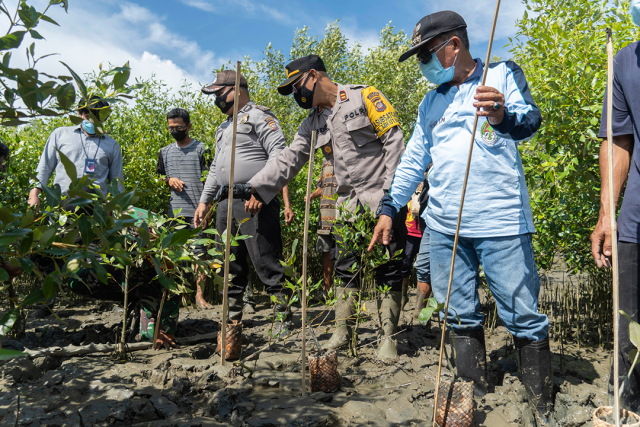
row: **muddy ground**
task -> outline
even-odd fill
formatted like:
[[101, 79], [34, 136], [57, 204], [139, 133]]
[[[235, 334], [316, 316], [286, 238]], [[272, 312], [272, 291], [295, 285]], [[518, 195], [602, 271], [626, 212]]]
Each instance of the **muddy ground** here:
[[[14, 426], [20, 395], [19, 426], [212, 426], [219, 425], [252, 426], [431, 426], [434, 385], [437, 370], [439, 331], [436, 321], [428, 328], [412, 322], [411, 312], [404, 312], [399, 325], [399, 360], [390, 366], [377, 361], [375, 356], [376, 322], [370, 319], [360, 330], [360, 355], [356, 358], [347, 357], [345, 350], [339, 352], [339, 369], [344, 381], [340, 391], [330, 394], [318, 392], [301, 397], [300, 335], [274, 345], [245, 365], [252, 370], [234, 368], [230, 376], [219, 364], [219, 357], [211, 354], [216, 344], [212, 342], [183, 347], [170, 351], [137, 350], [129, 363], [118, 363], [107, 354], [64, 357], [19, 358], [4, 363], [0, 368], [0, 424]], [[565, 342], [562, 356], [558, 342], [552, 344], [557, 425], [569, 427], [590, 426], [593, 409], [607, 404], [606, 386], [609, 368], [609, 353], [597, 348], [577, 348]], [[122, 308], [109, 304], [80, 301], [57, 307], [56, 312], [66, 324], [51, 316], [42, 320], [28, 319], [26, 337], [19, 340], [3, 340], [3, 348], [36, 348], [113, 342], [122, 318]], [[518, 377], [512, 338], [502, 327], [497, 327], [492, 334], [486, 333], [490, 392], [482, 399], [475, 399], [475, 425], [492, 427], [531, 425], [524, 390]], [[268, 342], [270, 306], [266, 295], [259, 295], [256, 314], [245, 315], [242, 358], [249, 356]], [[220, 313], [219, 306], [208, 310], [181, 309], [179, 337], [216, 332]], [[316, 329], [321, 343], [329, 338], [325, 325]], [[320, 306], [309, 309], [311, 317], [325, 317]], [[300, 327], [300, 315], [298, 311], [294, 316], [295, 326]], [[414, 306], [415, 294], [406, 308]]]

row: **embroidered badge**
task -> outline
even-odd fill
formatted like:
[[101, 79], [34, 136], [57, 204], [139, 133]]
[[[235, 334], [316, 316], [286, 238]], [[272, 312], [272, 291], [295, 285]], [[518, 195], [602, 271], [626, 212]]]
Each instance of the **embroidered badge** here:
[[414, 46], [420, 43], [421, 41], [421, 35], [417, 33], [420, 29], [422, 24], [418, 23], [414, 29], [413, 35], [412, 38], [412, 46]]
[[344, 101], [348, 100], [348, 98], [346, 93], [343, 89], [341, 92], [340, 90], [340, 101], [344, 102]]
[[376, 110], [376, 111], [381, 112], [385, 110], [386, 106], [381, 97], [380, 93], [376, 91], [374, 91], [367, 95], [367, 97], [371, 103], [375, 106]]
[[480, 130], [482, 140], [488, 145], [492, 145], [496, 143], [498, 139], [498, 137], [494, 130], [491, 126], [488, 121], [485, 121], [481, 128], [481, 132]]
[[269, 125], [271, 129], [275, 131], [278, 130], [278, 125], [275, 119], [271, 117], [267, 117], [266, 119], [265, 117], [265, 122]]
[[332, 152], [332, 147], [329, 145], [328, 145], [323, 148], [323, 149], [326, 154], [331, 154]]
[[245, 124], [247, 122], [249, 118], [249, 114], [245, 114], [247, 115], [243, 116], [239, 123], [240, 124]]

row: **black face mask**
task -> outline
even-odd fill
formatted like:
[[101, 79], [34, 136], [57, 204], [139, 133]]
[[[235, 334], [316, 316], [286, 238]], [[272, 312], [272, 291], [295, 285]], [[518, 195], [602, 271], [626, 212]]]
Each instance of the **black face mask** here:
[[184, 140], [186, 138], [187, 134], [187, 130], [186, 129], [181, 131], [177, 130], [171, 130], [170, 132], [174, 139], [179, 142]]
[[230, 89], [219, 96], [216, 96], [214, 103], [220, 109], [223, 114], [226, 114], [233, 105], [235, 100], [227, 101], [224, 100], [230, 92], [232, 89], [231, 87]]
[[300, 107], [304, 109], [308, 109], [312, 108], [313, 104], [313, 99], [316, 86], [317, 82], [316, 82], [311, 90], [305, 87], [307, 82], [310, 77], [310, 74], [305, 80], [303, 84], [297, 93], [294, 93], [294, 98], [297, 103]]

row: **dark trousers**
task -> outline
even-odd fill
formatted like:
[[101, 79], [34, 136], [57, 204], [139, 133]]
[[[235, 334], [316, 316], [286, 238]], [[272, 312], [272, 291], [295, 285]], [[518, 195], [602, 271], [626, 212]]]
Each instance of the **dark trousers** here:
[[[636, 322], [640, 321], [639, 311], [640, 307], [640, 245], [635, 243], [618, 242], [619, 260], [619, 309], [625, 312]], [[628, 372], [633, 361], [629, 357], [629, 353], [635, 346], [630, 342], [629, 331], [629, 322], [624, 316], [620, 316], [619, 333], [619, 351], [618, 355], [620, 382]], [[634, 369], [623, 391], [622, 406], [637, 413], [640, 409], [640, 362]], [[610, 384], [613, 385], [613, 367], [612, 367]]]
[[[403, 273], [403, 256], [401, 255], [396, 259], [392, 260], [380, 266], [375, 269], [375, 279], [377, 287], [387, 285], [391, 287], [391, 291], [396, 292], [402, 292]], [[335, 262], [334, 269], [336, 277], [342, 279], [342, 286], [349, 288], [359, 288], [358, 278], [350, 270], [352, 265], [357, 261], [360, 263], [352, 253], [345, 253], [340, 250], [341, 242], [339, 235], [333, 234], [336, 244]], [[399, 250], [405, 250], [407, 233], [406, 224], [407, 208], [403, 207], [395, 216], [393, 221], [391, 233], [392, 235], [390, 243], [388, 246], [389, 254], [392, 255]]]
[[[250, 257], [257, 274], [264, 285], [268, 293], [275, 294], [281, 291], [284, 280], [284, 271], [280, 262], [283, 258], [282, 253], [282, 242], [280, 224], [280, 201], [276, 198], [268, 204], [263, 205], [261, 211], [254, 216], [244, 211], [245, 202], [241, 200], [234, 200], [233, 207], [233, 221], [231, 231], [234, 237], [240, 227], [240, 235], [248, 235], [253, 237], [237, 242], [239, 246], [231, 246], [231, 252], [235, 258], [230, 264], [231, 284], [229, 291], [229, 295], [242, 295], [250, 280], [249, 268], [247, 256]], [[226, 227], [228, 207], [227, 200], [219, 202], [217, 210], [216, 227], [221, 236]]]
[[420, 249], [422, 237], [407, 235], [406, 238], [406, 246], [403, 260], [402, 271], [403, 277], [407, 278], [411, 277], [413, 266]]

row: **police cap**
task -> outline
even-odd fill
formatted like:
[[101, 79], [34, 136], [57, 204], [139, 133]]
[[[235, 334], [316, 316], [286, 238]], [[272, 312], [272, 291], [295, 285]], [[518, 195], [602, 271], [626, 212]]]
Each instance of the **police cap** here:
[[308, 71], [312, 70], [327, 72], [322, 59], [317, 55], [310, 55], [294, 60], [284, 67], [287, 77], [285, 81], [280, 84], [278, 90], [281, 95], [287, 95], [291, 94], [293, 84]]
[[[235, 85], [236, 77], [236, 72], [232, 70], [224, 70], [217, 73], [215, 81], [211, 84], [201, 89], [204, 94], [213, 94], [224, 87], [232, 87]], [[248, 88], [248, 84], [246, 78], [240, 73], [240, 87]]]

